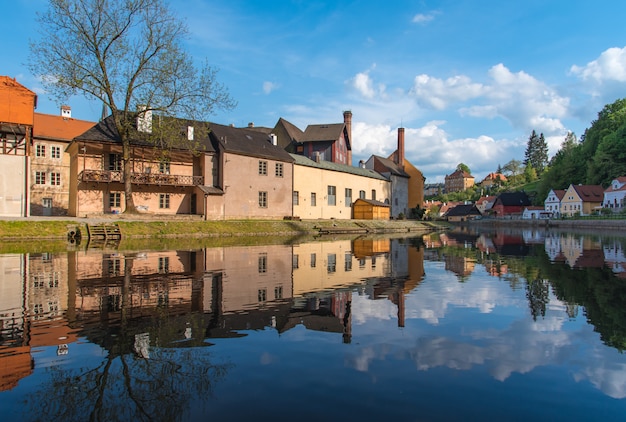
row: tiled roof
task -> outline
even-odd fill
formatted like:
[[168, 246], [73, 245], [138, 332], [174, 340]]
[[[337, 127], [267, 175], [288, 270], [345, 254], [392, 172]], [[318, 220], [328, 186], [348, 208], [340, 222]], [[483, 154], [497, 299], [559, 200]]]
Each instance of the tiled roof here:
[[344, 123], [340, 123], [336, 124], [329, 124], [309, 125], [304, 132], [302, 137], [301, 142], [313, 142], [330, 141], [334, 141], [338, 140], [341, 136], [343, 132], [345, 125]]
[[496, 201], [505, 206], [524, 206], [531, 205], [530, 200], [525, 192], [506, 192], [499, 194]]
[[281, 125], [283, 126], [292, 141], [300, 142], [304, 136], [304, 132], [294, 125], [288, 121], [282, 118], [280, 118], [276, 126]]
[[451, 174], [446, 176], [446, 178], [456, 178], [460, 177], [467, 178], [475, 178], [472, 175], [464, 171], [460, 170], [456, 170]]
[[96, 122], [87, 121], [70, 118], [65, 118], [59, 115], [53, 115], [38, 113], [34, 113], [33, 137], [37, 139], [70, 141], [75, 137], [83, 133], [96, 125]]
[[359, 167], [356, 167], [344, 164], [335, 163], [327, 161], [320, 161], [319, 163], [304, 156], [296, 154], [290, 154], [294, 160], [294, 164], [327, 170], [352, 174], [365, 177], [368, 177], [380, 180], [387, 180], [385, 177], [373, 170]]
[[277, 146], [272, 144], [268, 136], [264, 133], [246, 129], [210, 123], [209, 126], [211, 139], [218, 144], [221, 149], [227, 152], [236, 154], [270, 159], [287, 162], [293, 162], [291, 155], [283, 149]]
[[566, 191], [564, 190], [554, 190], [553, 188], [552, 192], [556, 195], [559, 200], [562, 200], [565, 195]]
[[602, 202], [604, 195], [604, 189], [599, 185], [572, 185], [572, 186], [584, 203], [585, 202]]
[[477, 215], [481, 215], [480, 211], [476, 207], [474, 204], [462, 204], [448, 210], [445, 215], [449, 217], [452, 216], [460, 216]]

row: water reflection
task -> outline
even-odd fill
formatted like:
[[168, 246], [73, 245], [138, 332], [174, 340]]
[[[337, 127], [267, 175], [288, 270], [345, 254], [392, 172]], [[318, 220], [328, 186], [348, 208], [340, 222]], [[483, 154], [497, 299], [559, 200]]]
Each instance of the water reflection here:
[[[388, 361], [410, 362], [416, 372], [427, 373], [442, 369], [470, 375], [479, 369], [501, 383], [510, 382], [514, 374], [532, 376], [536, 383], [559, 373], [563, 390], [586, 381], [610, 398], [626, 398], [626, 308], [624, 239], [593, 237], [565, 232], [504, 230], [489, 232], [454, 231], [429, 235], [419, 239], [361, 238], [296, 244], [153, 251], [82, 250], [58, 254], [0, 255], [0, 369], [0, 402], [12, 391], [29, 404], [22, 415], [27, 420], [44, 411], [55, 418], [65, 418], [174, 420], [204, 413], [219, 384], [255, 384], [237, 369], [247, 358], [220, 353], [230, 341], [250, 348], [258, 338], [251, 333], [276, 333], [280, 337], [262, 340], [288, 352], [294, 345], [285, 339], [318, 338], [319, 334], [335, 336], [344, 349], [319, 350], [314, 365], [331, 365], [348, 380], [364, 372], [380, 381], [391, 375], [409, 388], [416, 381], [402, 364], [390, 369]], [[262, 352], [256, 377], [275, 361], [277, 353]], [[273, 385], [275, 393], [291, 394], [289, 387]], [[301, 351], [294, 350], [289, 359], [299, 360]], [[327, 394], [338, 395], [332, 387]]]

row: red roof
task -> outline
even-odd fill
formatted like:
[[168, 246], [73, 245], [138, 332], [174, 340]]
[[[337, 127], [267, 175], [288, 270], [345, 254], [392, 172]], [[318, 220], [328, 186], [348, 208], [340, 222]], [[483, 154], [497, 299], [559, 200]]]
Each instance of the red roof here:
[[33, 137], [36, 139], [59, 140], [64, 141], [70, 141], [75, 137], [85, 132], [95, 126], [96, 122], [84, 121], [71, 118], [65, 118], [61, 116], [38, 113], [34, 113]]
[[604, 195], [604, 189], [599, 185], [571, 185], [574, 189], [583, 202], [602, 202]]

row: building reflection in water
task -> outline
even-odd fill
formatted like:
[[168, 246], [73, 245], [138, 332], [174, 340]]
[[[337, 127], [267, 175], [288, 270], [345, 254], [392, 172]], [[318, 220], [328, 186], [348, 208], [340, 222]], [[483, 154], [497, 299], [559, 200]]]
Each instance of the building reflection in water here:
[[0, 255], [0, 268], [5, 278], [0, 285], [0, 391], [10, 389], [33, 371], [32, 347], [55, 346], [59, 355], [71, 354], [72, 343], [83, 337], [114, 355], [129, 353], [149, 359], [152, 347], [179, 347], [184, 344], [209, 346], [210, 339], [243, 336], [245, 330], [259, 330], [270, 327], [282, 333], [300, 324], [308, 329], [340, 333], [345, 343], [351, 342], [351, 300], [354, 291], [373, 300], [389, 300], [398, 306], [398, 325], [404, 325], [404, 295], [417, 286], [424, 276], [424, 249], [408, 240], [383, 238], [318, 242], [295, 245], [272, 245], [164, 251], [106, 251], [90, 249], [59, 254]]

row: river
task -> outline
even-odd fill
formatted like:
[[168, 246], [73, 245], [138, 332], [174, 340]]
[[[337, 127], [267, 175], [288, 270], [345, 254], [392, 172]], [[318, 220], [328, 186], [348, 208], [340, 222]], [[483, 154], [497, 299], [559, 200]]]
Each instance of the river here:
[[157, 247], [131, 251], [109, 246], [99, 248], [69, 247], [67, 251], [23, 253], [0, 254], [0, 407], [5, 421], [65, 420], [144, 420], [148, 421], [243, 420], [304, 421], [325, 419], [419, 421], [482, 420], [534, 421], [623, 420], [626, 406], [626, 238], [555, 230], [502, 228], [490, 231], [455, 230], [418, 237], [325, 237], [305, 243], [169, 249]]

